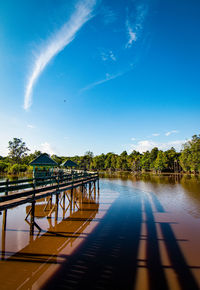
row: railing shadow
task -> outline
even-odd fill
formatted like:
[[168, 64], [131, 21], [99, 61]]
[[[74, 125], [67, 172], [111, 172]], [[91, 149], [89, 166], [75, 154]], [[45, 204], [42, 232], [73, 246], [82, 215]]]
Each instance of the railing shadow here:
[[[105, 216], [88, 238], [85, 241], [67, 260], [53, 278], [44, 285], [43, 289], [109, 289], [118, 290], [135, 289], [137, 285], [137, 273], [141, 266], [140, 262], [144, 262], [142, 267], [146, 269], [148, 274], [147, 279], [148, 289], [153, 290], [162, 289], [170, 289], [169, 282], [166, 275], [166, 269], [172, 269], [176, 275], [180, 289], [200, 289], [191, 271], [192, 267], [189, 266], [182, 252], [177, 239], [171, 227], [170, 223], [159, 223], [164, 239], [159, 239], [152, 207], [152, 202], [158, 212], [164, 212], [164, 209], [155, 195], [151, 194], [149, 196], [141, 193], [137, 193], [131, 198], [124, 199], [119, 197], [112, 205]], [[141, 231], [143, 222], [146, 224], [147, 234], [145, 237], [146, 243], [146, 255], [145, 259], [139, 259], [138, 255], [140, 243], [145, 238]], [[159, 244], [160, 240], [165, 243], [171, 266], [165, 266], [162, 261]], [[142, 208], [147, 218], [143, 221]]]

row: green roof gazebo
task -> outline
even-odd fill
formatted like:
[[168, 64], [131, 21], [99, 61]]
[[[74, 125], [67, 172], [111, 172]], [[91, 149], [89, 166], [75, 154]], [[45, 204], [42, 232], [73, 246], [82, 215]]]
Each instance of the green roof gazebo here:
[[63, 162], [62, 165], [63, 167], [67, 168], [68, 167], [72, 168], [73, 167], [77, 167], [78, 165], [74, 162], [70, 160], [67, 160]]
[[33, 166], [33, 176], [37, 178], [38, 177], [40, 177], [51, 176], [51, 175], [53, 171], [53, 167], [54, 167], [58, 166], [57, 162], [55, 162], [52, 158], [51, 159], [47, 153], [43, 153], [32, 161], [31, 161], [29, 165], [32, 166]]

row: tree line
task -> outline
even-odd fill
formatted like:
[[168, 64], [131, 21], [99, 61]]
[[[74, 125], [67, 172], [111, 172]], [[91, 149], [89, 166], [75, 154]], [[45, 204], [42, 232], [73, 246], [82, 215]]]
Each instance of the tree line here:
[[[51, 158], [55, 160], [60, 166], [65, 160], [69, 159], [77, 163], [79, 169], [87, 170], [110, 171], [121, 171], [144, 172], [154, 172], [158, 173], [165, 172], [173, 172], [178, 173], [182, 172], [193, 173], [200, 173], [200, 135], [194, 135], [191, 140], [185, 143], [181, 152], [177, 152], [173, 147], [171, 149], [164, 151], [160, 150], [156, 147], [149, 151], [142, 153], [134, 150], [129, 154], [124, 150], [121, 154], [117, 154], [110, 152], [106, 154], [102, 154], [95, 156], [91, 151], [87, 151], [84, 156], [72, 156], [74, 157], [52, 155]], [[30, 151], [23, 140], [15, 137], [8, 145], [9, 153], [7, 157], [0, 156], [0, 172], [11, 174], [15, 174], [21, 172], [27, 172], [32, 170], [29, 165], [32, 160], [40, 155], [42, 151], [36, 151], [33, 153], [28, 154]]]

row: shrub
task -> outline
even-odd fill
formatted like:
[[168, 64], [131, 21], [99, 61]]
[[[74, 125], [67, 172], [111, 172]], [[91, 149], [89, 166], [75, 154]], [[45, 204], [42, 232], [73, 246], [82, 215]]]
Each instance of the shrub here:
[[8, 170], [8, 173], [11, 174], [17, 174], [21, 172], [26, 172], [27, 170], [27, 168], [28, 166], [24, 164], [20, 165], [22, 164], [15, 164], [11, 166], [10, 166]]
[[8, 167], [8, 163], [1, 161], [0, 162], [0, 172], [6, 172]]

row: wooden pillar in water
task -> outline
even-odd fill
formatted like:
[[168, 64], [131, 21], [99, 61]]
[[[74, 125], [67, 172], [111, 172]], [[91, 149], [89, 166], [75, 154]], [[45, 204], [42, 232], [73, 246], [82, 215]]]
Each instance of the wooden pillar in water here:
[[31, 214], [30, 219], [30, 236], [33, 236], [34, 234], [34, 230], [35, 214], [35, 195], [36, 181], [34, 177], [33, 184], [33, 193], [32, 198], [31, 209], [30, 216]]
[[58, 213], [59, 199], [59, 193], [57, 193], [56, 196], [56, 203], [55, 216], [55, 224], [57, 224], [58, 217]]
[[89, 198], [91, 195], [91, 182], [89, 182]]
[[74, 189], [76, 188], [72, 189], [73, 194], [72, 192], [73, 206], [73, 213], [75, 210], [75, 203], [76, 193], [76, 189]]
[[7, 210], [4, 210], [3, 213], [2, 228], [2, 253], [1, 257], [2, 255], [2, 260], [6, 259], [5, 258], [6, 241], [6, 231], [7, 215]]
[[[6, 241], [6, 232], [7, 216], [7, 210], [4, 210], [3, 213], [2, 228], [2, 261], [5, 257], [5, 253]], [[9, 191], [8, 184], [9, 184], [9, 180], [7, 177], [6, 182], [6, 186], [5, 195], [7, 196]]]
[[35, 201], [33, 201], [31, 205], [31, 209], [30, 216], [31, 214], [30, 221], [30, 235], [33, 236], [34, 234], [34, 229], [35, 215]]
[[63, 218], [64, 220], [65, 212], [65, 192], [63, 192]]
[[94, 181], [94, 199], [96, 199], [96, 181]]
[[73, 188], [71, 188], [70, 195], [70, 216], [72, 214], [73, 202]]
[[98, 176], [97, 183], [97, 187], [98, 201], [99, 201], [100, 187], [99, 182], [99, 178]]

